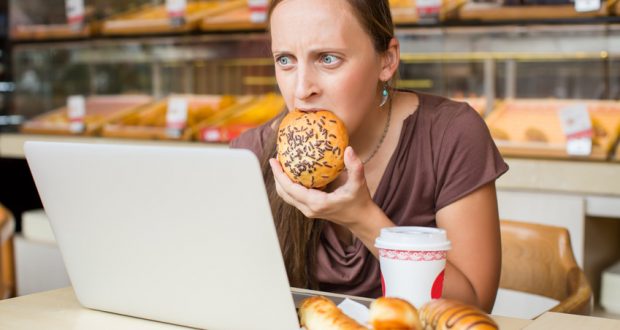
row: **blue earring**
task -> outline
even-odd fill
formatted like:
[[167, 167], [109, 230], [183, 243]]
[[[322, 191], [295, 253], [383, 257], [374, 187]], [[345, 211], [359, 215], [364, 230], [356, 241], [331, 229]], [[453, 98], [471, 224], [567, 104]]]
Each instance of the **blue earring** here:
[[389, 87], [387, 82], [384, 82], [382, 93], [382, 99], [380, 103], [379, 107], [383, 107], [386, 103], [389, 98], [389, 96], [388, 87]]

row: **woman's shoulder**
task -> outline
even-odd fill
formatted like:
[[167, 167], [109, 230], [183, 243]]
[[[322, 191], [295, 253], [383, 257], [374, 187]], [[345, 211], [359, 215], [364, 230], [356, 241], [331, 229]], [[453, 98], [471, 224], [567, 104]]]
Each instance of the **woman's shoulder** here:
[[418, 93], [420, 102], [418, 123], [422, 131], [429, 130], [433, 139], [438, 139], [444, 141], [445, 135], [470, 135], [483, 136], [487, 134], [488, 129], [481, 115], [472, 108], [468, 103], [454, 100], [444, 97], [430, 94]]
[[416, 127], [414, 134], [419, 134], [430, 137], [435, 156], [455, 146], [462, 146], [465, 141], [477, 145], [487, 145], [492, 144], [492, 139], [488, 128], [482, 116], [471, 107], [468, 103], [453, 100], [440, 96], [422, 93], [418, 93], [419, 100], [420, 104]]
[[259, 126], [248, 130], [243, 133], [236, 138], [231, 141], [229, 145], [232, 148], [247, 149], [251, 151], [260, 159], [263, 153], [265, 144], [269, 137], [274, 131], [274, 127], [273, 127], [276, 117], [268, 122], [263, 124]]
[[475, 119], [482, 119], [480, 116], [468, 103], [447, 98], [442, 96], [423, 93], [418, 93], [422, 110], [422, 114], [430, 118], [433, 122], [438, 123], [450, 122], [450, 121], [455, 120], [472, 119], [471, 116]]

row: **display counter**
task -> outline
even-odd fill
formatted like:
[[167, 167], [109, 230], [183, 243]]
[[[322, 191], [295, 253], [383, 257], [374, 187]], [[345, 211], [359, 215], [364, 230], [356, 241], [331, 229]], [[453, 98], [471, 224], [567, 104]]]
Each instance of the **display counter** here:
[[[511, 169], [496, 182], [499, 189], [514, 190], [528, 190], [578, 194], [586, 196], [605, 198], [620, 197], [620, 163], [613, 161], [557, 160], [504, 157]], [[228, 144], [179, 141], [145, 140], [121, 139], [95, 137], [38, 135], [32, 134], [4, 133], [0, 136], [0, 158], [24, 158], [23, 145], [25, 141], [48, 141], [57, 142], [131, 144], [177, 146], [206, 147], [227, 148]], [[589, 209], [592, 213], [599, 215], [606, 213], [620, 218], [620, 203], [617, 210], [607, 211], [600, 210], [598, 204]]]
[[191, 147], [227, 147], [227, 144], [178, 141], [158, 140], [117, 139], [115, 138], [89, 137], [56, 136], [46, 135], [37, 135], [21, 134], [5, 133], [0, 135], [0, 158], [13, 158], [24, 159], [24, 153], [23, 146], [25, 141], [39, 141], [60, 142], [79, 143], [112, 144], [136, 144], [148, 146], [168, 146]]
[[[496, 182], [498, 195], [500, 218], [505, 219], [541, 223], [569, 228], [574, 253], [579, 265], [584, 267], [585, 245], [585, 229], [586, 219], [590, 216], [620, 219], [620, 163], [611, 161], [532, 159], [504, 157], [511, 169]], [[227, 148], [228, 144], [181, 141], [147, 140], [120, 139], [96, 137], [39, 135], [5, 133], [0, 135], [0, 158], [24, 158], [23, 146], [25, 141], [41, 141], [87, 143], [136, 144], [148, 146], [171, 146], [204, 148], [208, 147]]]

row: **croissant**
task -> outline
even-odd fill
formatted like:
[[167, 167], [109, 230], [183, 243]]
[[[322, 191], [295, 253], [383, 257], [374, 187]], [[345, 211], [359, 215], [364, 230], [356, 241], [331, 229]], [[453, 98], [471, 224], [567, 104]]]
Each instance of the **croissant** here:
[[[446, 299], [434, 300], [424, 305], [417, 311], [414, 306], [399, 298], [389, 298], [383, 297], [376, 300], [371, 304], [370, 313], [370, 322], [373, 330], [498, 330], [498, 326], [492, 318], [478, 308], [454, 300]], [[299, 312], [301, 325], [307, 330], [366, 330], [368, 329], [347, 316], [329, 299], [317, 296], [306, 299], [301, 305]]]
[[498, 325], [484, 312], [475, 307], [454, 300], [444, 299], [438, 299], [423, 305], [419, 311], [421, 324], [425, 330], [489, 330], [498, 329]]
[[307, 330], [365, 330], [368, 329], [346, 315], [330, 300], [324, 297], [318, 296], [305, 299], [302, 303], [299, 309], [300, 323]]

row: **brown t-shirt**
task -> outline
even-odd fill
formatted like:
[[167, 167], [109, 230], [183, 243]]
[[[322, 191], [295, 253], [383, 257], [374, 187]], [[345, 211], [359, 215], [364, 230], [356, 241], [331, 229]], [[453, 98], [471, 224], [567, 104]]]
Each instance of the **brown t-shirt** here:
[[[483, 120], [469, 105], [429, 94], [417, 93], [419, 97], [419, 108], [405, 119], [397, 147], [388, 164], [372, 199], [397, 226], [423, 226], [436, 227], [435, 216], [437, 211], [501, 176], [508, 168], [498, 151]], [[380, 269], [378, 261], [358, 239], [353, 245], [345, 246], [338, 238], [332, 226], [324, 226], [317, 258], [316, 276], [321, 290], [375, 298], [381, 295]], [[231, 147], [251, 149], [258, 157], [262, 156], [264, 142], [274, 130], [267, 124], [245, 133], [231, 143]]]

